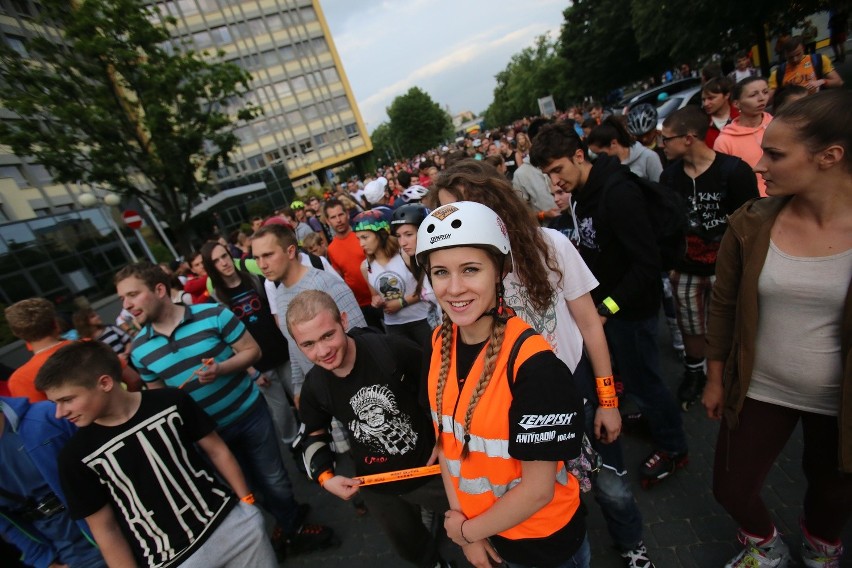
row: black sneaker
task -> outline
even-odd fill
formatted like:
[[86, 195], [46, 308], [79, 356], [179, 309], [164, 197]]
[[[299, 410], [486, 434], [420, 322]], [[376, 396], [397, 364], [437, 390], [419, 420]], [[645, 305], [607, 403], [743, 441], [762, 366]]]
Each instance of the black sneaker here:
[[286, 551], [286, 555], [290, 557], [325, 549], [335, 546], [339, 544], [332, 529], [323, 525], [311, 524], [304, 524], [293, 534], [287, 536], [284, 540], [284, 544]]
[[621, 553], [621, 557], [625, 560], [624, 566], [627, 568], [655, 568], [655, 566], [648, 556], [646, 547], [641, 540], [635, 549]]
[[646, 459], [640, 467], [640, 480], [643, 488], [647, 489], [652, 485], [659, 482], [673, 474], [679, 469], [685, 467], [688, 463], [688, 452], [676, 453], [671, 453], [660, 450], [655, 450]]

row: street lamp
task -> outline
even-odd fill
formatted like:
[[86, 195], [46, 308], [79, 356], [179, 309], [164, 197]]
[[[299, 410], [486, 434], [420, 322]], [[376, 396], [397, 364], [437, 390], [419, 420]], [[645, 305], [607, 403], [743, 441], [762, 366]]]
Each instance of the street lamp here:
[[[105, 211], [103, 207], [100, 207], [98, 196], [90, 192], [81, 192], [77, 199], [78, 203], [84, 207], [88, 208], [98, 206], [102, 214], [106, 219], [112, 230], [117, 235], [123, 246], [133, 262], [138, 262], [138, 258], [126, 240], [118, 227], [109, 211]], [[121, 201], [120, 197], [114, 193], [108, 192], [100, 199], [106, 206], [114, 207], [119, 205]]]

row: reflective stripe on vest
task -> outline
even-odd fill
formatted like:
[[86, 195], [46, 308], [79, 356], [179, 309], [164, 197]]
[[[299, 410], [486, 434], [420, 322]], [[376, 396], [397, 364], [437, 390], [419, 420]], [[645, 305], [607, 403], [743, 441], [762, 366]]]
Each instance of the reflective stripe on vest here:
[[[470, 452], [481, 452], [485, 454], [489, 457], [493, 457], [507, 459], [511, 459], [508, 450], [508, 440], [494, 439], [490, 439], [470, 434], [470, 440], [468, 446]], [[443, 415], [443, 432], [446, 433], [452, 432], [454, 436], [459, 443], [463, 444], [464, 440], [464, 430], [463, 425], [453, 419], [451, 416]], [[435, 411], [431, 412], [433, 421], [437, 423], [437, 415]]]
[[[428, 384], [431, 415], [437, 431], [438, 418], [442, 427], [439, 434], [444, 464], [463, 513], [470, 519], [490, 509], [496, 502], [521, 482], [523, 463], [509, 455], [509, 437], [512, 430], [509, 420], [509, 412], [513, 399], [506, 368], [512, 347], [523, 332], [531, 327], [518, 317], [511, 317], [506, 324], [503, 343], [494, 363], [494, 372], [473, 413], [468, 438], [468, 455], [462, 457], [465, 436], [464, 417], [483, 368], [487, 344], [478, 355], [463, 382], [459, 384], [457, 375], [455, 345], [458, 328], [454, 325], [450, 340], [451, 351], [447, 378], [444, 386], [440, 417], [437, 411], [437, 384], [441, 366], [441, 327], [435, 331]], [[514, 540], [547, 537], [564, 526], [576, 512], [580, 504], [578, 482], [565, 470], [564, 463], [553, 461], [552, 466], [555, 479], [553, 498], [549, 503], [518, 524], [499, 533], [502, 537]], [[517, 356], [514, 373], [531, 357], [552, 349], [545, 339], [536, 333], [522, 343]]]
[[[472, 495], [479, 495], [485, 493], [492, 492], [498, 499], [521, 482], [521, 478], [517, 478], [506, 484], [492, 484], [487, 477], [471, 478], [461, 477], [461, 460], [455, 460], [445, 459], [446, 466], [450, 474], [454, 477], [458, 478], [458, 487], [460, 491]], [[559, 484], [568, 486], [568, 474], [563, 464], [556, 475], [556, 480]]]

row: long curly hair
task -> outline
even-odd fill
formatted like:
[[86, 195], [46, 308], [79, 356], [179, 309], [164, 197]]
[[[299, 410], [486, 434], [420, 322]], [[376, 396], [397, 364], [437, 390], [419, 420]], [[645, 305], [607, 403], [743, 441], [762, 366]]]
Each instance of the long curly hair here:
[[[514, 264], [519, 280], [526, 288], [531, 302], [536, 311], [543, 313], [551, 303], [555, 290], [548, 277], [550, 271], [557, 273], [559, 282], [564, 277], [552, 250], [548, 245], [530, 208], [518, 197], [511, 183], [492, 166], [481, 161], [466, 158], [443, 171], [432, 185], [429, 196], [432, 203], [438, 203], [438, 192], [443, 189], [460, 201], [464, 200], [482, 203], [497, 213], [507, 226]], [[541, 251], [541, 254], [530, 254], [531, 251]]]

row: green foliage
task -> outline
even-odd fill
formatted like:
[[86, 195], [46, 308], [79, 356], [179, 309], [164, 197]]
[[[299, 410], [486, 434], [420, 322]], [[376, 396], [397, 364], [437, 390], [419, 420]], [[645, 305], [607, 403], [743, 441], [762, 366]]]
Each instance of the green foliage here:
[[390, 123], [384, 121], [375, 129], [371, 135], [374, 149], [374, 155], [380, 160], [385, 163], [401, 158], [399, 146], [394, 136]]
[[[567, 76], [578, 94], [589, 95], [600, 98], [612, 89], [659, 72], [668, 61], [655, 50], [641, 50], [635, 37], [631, 19], [631, 0], [577, 0], [563, 12], [564, 22], [560, 38], [560, 53], [567, 63]], [[669, 29], [665, 35], [678, 35], [686, 33], [675, 27]]]
[[386, 110], [390, 120], [389, 126], [392, 133], [391, 138], [396, 141], [399, 150], [403, 156], [411, 156], [434, 147], [453, 136], [452, 119], [427, 93], [417, 87], [412, 87], [406, 94], [396, 97]]
[[553, 95], [557, 108], [564, 108], [576, 94], [566, 79], [567, 63], [558, 53], [559, 43], [544, 34], [536, 39], [535, 45], [524, 49], [513, 56], [505, 69], [496, 75], [497, 84], [494, 90], [494, 100], [483, 115], [489, 127], [505, 125], [523, 117], [539, 114], [538, 98]]
[[116, 192], [143, 200], [183, 238], [193, 201], [212, 190], [210, 174], [226, 163], [239, 142], [233, 131], [237, 120], [248, 120], [257, 115], [259, 108], [241, 105], [238, 97], [247, 91], [250, 76], [235, 65], [209, 61], [208, 55], [168, 44], [174, 19], [164, 18], [164, 26], [151, 23], [158, 18], [143, 0], [92, 0], [70, 3], [66, 0], [42, 0], [41, 33], [25, 40], [28, 58], [0, 45], [0, 103], [20, 118], [0, 122], [0, 142], [9, 145], [17, 155], [29, 156], [49, 168], [58, 181], [105, 185]]
[[693, 59], [712, 52], [730, 52], [755, 44], [762, 37], [764, 25], [768, 25], [772, 35], [783, 29], [789, 30], [806, 16], [828, 7], [826, 2], [819, 0], [801, 0], [782, 2], [775, 0], [752, 0], [748, 2], [729, 0], [666, 0], [662, 4], [657, 0], [630, 0], [632, 11], [632, 25], [644, 58], [660, 52], [680, 61]]

